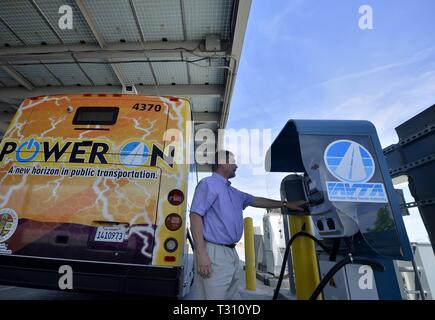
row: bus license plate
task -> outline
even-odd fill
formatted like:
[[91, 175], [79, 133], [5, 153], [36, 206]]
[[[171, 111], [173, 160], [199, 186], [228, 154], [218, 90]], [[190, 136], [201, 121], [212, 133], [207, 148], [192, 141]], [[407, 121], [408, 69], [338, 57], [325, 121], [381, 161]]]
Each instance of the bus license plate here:
[[125, 233], [126, 235], [126, 230], [125, 226], [111, 226], [107, 227], [98, 227], [96, 233], [94, 241], [105, 242], [112, 242], [121, 243], [124, 241]]

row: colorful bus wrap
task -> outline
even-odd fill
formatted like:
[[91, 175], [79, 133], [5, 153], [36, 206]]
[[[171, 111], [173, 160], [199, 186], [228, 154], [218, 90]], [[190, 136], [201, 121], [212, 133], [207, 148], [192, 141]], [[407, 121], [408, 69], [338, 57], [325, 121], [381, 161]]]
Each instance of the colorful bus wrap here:
[[[0, 283], [41, 287], [58, 288], [59, 268], [68, 264], [73, 270], [74, 290], [97, 290], [158, 295], [180, 296], [182, 286], [186, 287], [186, 203], [189, 175], [196, 174], [188, 160], [192, 145], [186, 142], [191, 121], [189, 100], [176, 98], [113, 94], [84, 94], [80, 95], [48, 96], [27, 99], [21, 104], [0, 145]], [[182, 161], [174, 161], [177, 154], [181, 154]]]

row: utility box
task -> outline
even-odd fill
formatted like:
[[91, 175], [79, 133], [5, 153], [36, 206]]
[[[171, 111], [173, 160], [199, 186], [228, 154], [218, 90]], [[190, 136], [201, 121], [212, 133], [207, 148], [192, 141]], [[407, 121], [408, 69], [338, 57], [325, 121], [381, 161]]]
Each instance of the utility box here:
[[260, 271], [266, 271], [266, 260], [264, 247], [264, 243], [263, 234], [260, 227], [254, 227], [254, 241], [255, 259], [256, 269]]
[[219, 35], [215, 34], [207, 34], [205, 40], [205, 51], [210, 52], [217, 51], [221, 51], [221, 40]]
[[[346, 266], [338, 271], [326, 286], [323, 292], [325, 300], [379, 300], [376, 284], [373, 273], [373, 270], [368, 266], [352, 264]], [[319, 257], [319, 266], [322, 279], [326, 274], [336, 263], [336, 261], [329, 261], [327, 256]]]
[[279, 276], [281, 269], [284, 254], [285, 250], [285, 243], [284, 226], [283, 217], [279, 210], [270, 210], [265, 214], [263, 218], [264, 238], [264, 245], [266, 260], [267, 272], [275, 276]]

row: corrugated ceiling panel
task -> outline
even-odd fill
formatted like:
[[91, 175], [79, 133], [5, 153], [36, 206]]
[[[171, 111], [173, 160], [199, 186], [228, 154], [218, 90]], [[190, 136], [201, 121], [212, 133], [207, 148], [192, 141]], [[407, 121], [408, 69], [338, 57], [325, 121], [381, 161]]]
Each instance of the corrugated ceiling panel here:
[[220, 112], [221, 105], [220, 98], [216, 97], [199, 96], [195, 96], [191, 98], [192, 104], [192, 108], [193, 112]]
[[[52, 25], [60, 35], [64, 43], [69, 44], [75, 44], [84, 41], [87, 43], [96, 43], [96, 40], [93, 35], [86, 22], [82, 16], [77, 6], [74, 1], [68, 0], [35, 0], [35, 1]], [[59, 14], [59, 10], [62, 5], [67, 5], [71, 7], [73, 15], [72, 14], [73, 20], [72, 29], [61, 29], [59, 26], [59, 19], [65, 14], [63, 13]]]
[[58, 39], [30, 2], [26, 0], [16, 0], [12, 1], [2, 1], [0, 14], [1, 16], [12, 30], [27, 44], [40, 44], [44, 42], [48, 44], [56, 44], [60, 43]]
[[[192, 84], [224, 84], [225, 78], [226, 69], [222, 68], [214, 68], [219, 67], [226, 65], [225, 59], [212, 59], [210, 65], [209, 64], [208, 60], [199, 61], [194, 63], [190, 63], [189, 66]], [[190, 56], [187, 59], [191, 61], [198, 59], [198, 57]]]
[[187, 40], [199, 40], [204, 39], [206, 34], [219, 34], [222, 39], [230, 39], [231, 27], [231, 19], [233, 4], [233, 0], [183, 0], [185, 5]]
[[49, 70], [54, 74], [55, 77], [61, 81], [63, 85], [69, 86], [73, 86], [78, 84], [83, 85], [87, 85], [85, 86], [91, 85], [91, 82], [87, 79], [85, 75], [76, 64], [54, 64], [50, 65], [46, 65]]
[[185, 62], [153, 62], [152, 64], [157, 80], [160, 85], [181, 84], [188, 84], [188, 78], [186, 64]]
[[128, 42], [137, 42], [141, 41], [140, 35], [135, 22], [131, 7], [128, 0], [87, 0], [86, 5], [99, 32], [103, 37], [106, 42], [118, 42], [122, 39]]
[[144, 34], [145, 41], [161, 41], [164, 37], [169, 41], [179, 41], [184, 40], [182, 20], [180, 0], [167, 0], [163, 1], [159, 0], [150, 0], [146, 1], [140, 0], [134, 0], [133, 2], [140, 25]]
[[114, 72], [110, 65], [105, 64], [101, 64], [81, 63], [82, 68], [91, 79], [95, 85], [107, 85], [109, 84], [114, 85], [118, 85], [120, 84]]
[[124, 80], [129, 84], [137, 84], [152, 85], [156, 85], [150, 68], [148, 63], [137, 62], [139, 63], [133, 63], [117, 64], [120, 71]]
[[10, 87], [17, 87], [19, 86], [18, 82], [17, 82], [5, 71], [1, 69], [0, 70], [0, 80], [5, 86]]
[[47, 68], [41, 65], [32, 65], [30, 66], [15, 66], [15, 69], [31, 82], [34, 86], [45, 86], [49, 85], [56, 86], [62, 85], [58, 81], [47, 69]]
[[23, 43], [0, 21], [0, 45], [2, 46], [6, 46], [4, 45], [8, 44], [11, 46], [15, 46], [24, 44]]

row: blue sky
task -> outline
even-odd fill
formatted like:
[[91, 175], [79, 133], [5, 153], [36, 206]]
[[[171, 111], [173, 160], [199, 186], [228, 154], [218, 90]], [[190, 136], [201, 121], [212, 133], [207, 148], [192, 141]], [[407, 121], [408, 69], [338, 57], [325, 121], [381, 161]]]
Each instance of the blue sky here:
[[[273, 140], [288, 119], [363, 119], [372, 121], [376, 125], [383, 148], [397, 141], [395, 127], [435, 103], [435, 21], [432, 16], [435, 11], [435, 0], [384, 0], [380, 1], [356, 0], [275, 0], [271, 1], [253, 0], [227, 126], [228, 129], [271, 129]], [[279, 177], [269, 174], [253, 176], [250, 165], [241, 165], [232, 184], [240, 189], [258, 196], [279, 197]], [[404, 218], [411, 241], [427, 241], [427, 234], [415, 209], [410, 217]], [[361, 30], [358, 23], [360, 18], [359, 9], [361, 5], [370, 5], [373, 10], [373, 30]], [[245, 215], [254, 217], [254, 224], [258, 225], [262, 223], [263, 210], [247, 209]]]

